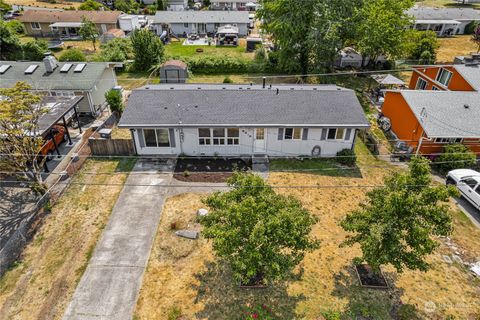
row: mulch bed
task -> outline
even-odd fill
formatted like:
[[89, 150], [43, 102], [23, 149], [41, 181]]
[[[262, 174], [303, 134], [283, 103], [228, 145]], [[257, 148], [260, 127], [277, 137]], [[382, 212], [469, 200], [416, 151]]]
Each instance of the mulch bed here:
[[372, 267], [367, 264], [360, 264], [356, 266], [356, 271], [359, 278], [360, 282], [363, 287], [379, 289], [388, 289], [388, 285], [384, 276], [381, 271], [377, 273], [373, 271]]
[[191, 182], [207, 182], [218, 183], [225, 182], [232, 174], [234, 170], [238, 170], [245, 171], [251, 169], [251, 165], [242, 159], [234, 158], [196, 158], [184, 157], [178, 159], [176, 165], [174, 172], [174, 178], [180, 181]]

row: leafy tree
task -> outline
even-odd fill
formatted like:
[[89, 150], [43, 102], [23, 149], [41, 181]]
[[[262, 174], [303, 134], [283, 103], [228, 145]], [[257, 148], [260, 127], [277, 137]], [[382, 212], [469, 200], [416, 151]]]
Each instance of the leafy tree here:
[[93, 11], [97, 11], [101, 9], [100, 8], [104, 7], [102, 4], [94, 0], [86, 0], [86, 1], [82, 3], [79, 7], [79, 10]]
[[105, 97], [111, 111], [116, 113], [120, 116], [123, 111], [124, 107], [121, 93], [119, 90], [115, 90], [111, 89], [105, 93]]
[[309, 235], [312, 227], [316, 220], [296, 199], [279, 195], [258, 176], [251, 173], [245, 173], [235, 172], [228, 182], [231, 190], [223, 193], [217, 192], [205, 199], [204, 203], [212, 210], [207, 216], [201, 218], [201, 223], [204, 227], [202, 234], [208, 239], [212, 240], [214, 250], [218, 256], [224, 259], [230, 264], [235, 279], [243, 284], [249, 284], [268, 283], [286, 277], [295, 266], [302, 261], [306, 252], [311, 251], [318, 247], [318, 241], [311, 239]]
[[0, 20], [0, 60], [17, 60], [21, 59], [23, 54], [21, 45], [20, 41], [18, 37], [8, 26], [4, 21]]
[[23, 23], [17, 20], [11, 20], [6, 22], [7, 27], [16, 34], [19, 35], [21, 35], [25, 33], [25, 29]]
[[409, 269], [425, 271], [430, 267], [425, 258], [439, 246], [433, 236], [447, 236], [452, 233], [453, 226], [448, 204], [449, 197], [458, 193], [455, 189], [440, 185], [432, 185], [430, 171], [429, 162], [426, 158], [415, 157], [409, 164], [409, 172], [397, 172], [385, 178], [383, 187], [379, 187], [367, 193], [367, 199], [361, 204], [360, 208], [349, 213], [341, 223], [342, 228], [350, 233], [343, 245], [350, 245], [359, 244], [362, 251], [362, 257], [356, 260], [365, 261], [377, 271], [381, 265], [392, 264], [398, 272], [402, 272], [405, 267]]
[[370, 0], [365, 2], [359, 11], [359, 21], [357, 26], [356, 45], [359, 50], [364, 57], [370, 57], [372, 62], [375, 62], [381, 55], [385, 55], [391, 58], [394, 58], [400, 55], [402, 51], [404, 36], [408, 26], [411, 24], [411, 18], [404, 12], [413, 5], [413, 0]]
[[134, 0], [115, 0], [114, 3], [115, 9], [126, 13], [137, 13], [138, 10], [140, 6], [139, 3]]
[[157, 0], [156, 3], [157, 10], [162, 11], [163, 11], [167, 10], [168, 2], [167, 0]]
[[0, 17], [3, 17], [3, 13], [8, 11], [12, 9], [11, 5], [7, 4], [4, 0], [0, 0]]
[[128, 38], [115, 38], [100, 46], [102, 50], [98, 60], [104, 61], [123, 62], [128, 59], [133, 59], [133, 51], [130, 39]]
[[41, 102], [41, 96], [35, 94], [29, 91], [32, 87], [23, 82], [19, 82], [12, 88], [4, 89], [0, 89], [0, 95], [6, 98], [0, 100], [0, 137], [0, 153], [5, 154], [10, 154], [11, 156], [0, 158], [0, 167], [1, 171], [17, 172], [17, 178], [32, 182], [31, 188], [36, 191], [42, 193], [44, 192], [41, 175], [43, 162], [46, 159], [39, 159], [38, 154], [40, 149], [43, 144], [43, 140], [38, 131], [38, 119], [48, 111]]
[[86, 61], [86, 58], [84, 53], [80, 50], [75, 48], [70, 48], [72, 49], [68, 49], [60, 54], [59, 59], [59, 61], [64, 62], [82, 62]]
[[475, 29], [472, 35], [471, 41], [475, 43], [478, 46], [477, 51], [478, 52], [480, 52], [480, 23]]
[[82, 25], [79, 30], [79, 34], [82, 38], [83, 40], [88, 41], [92, 41], [94, 51], [96, 51], [96, 41], [98, 37], [98, 31], [96, 26], [95, 23], [90, 20], [85, 16], [83, 16], [82, 19]]
[[430, 30], [426, 31], [421, 31], [414, 29], [410, 29], [405, 33], [404, 46], [405, 56], [410, 59], [416, 60], [420, 60], [419, 63], [426, 64], [433, 64], [436, 59], [436, 53], [439, 47], [438, 38], [435, 32]]
[[477, 163], [475, 154], [469, 148], [462, 144], [450, 144], [445, 146], [443, 151], [441, 155], [434, 161], [438, 163], [434, 167], [440, 171], [440, 172], [445, 174], [449, 171], [454, 169], [465, 168], [469, 168], [473, 167]]
[[164, 57], [164, 47], [162, 41], [153, 33], [147, 29], [137, 29], [132, 32], [131, 38], [130, 37], [134, 54], [134, 69], [138, 71], [148, 71], [154, 66], [159, 64], [163, 61]]
[[42, 61], [45, 55], [45, 54], [48, 50], [48, 43], [44, 40], [33, 40], [23, 44], [23, 52], [24, 58], [25, 60], [36, 61]]

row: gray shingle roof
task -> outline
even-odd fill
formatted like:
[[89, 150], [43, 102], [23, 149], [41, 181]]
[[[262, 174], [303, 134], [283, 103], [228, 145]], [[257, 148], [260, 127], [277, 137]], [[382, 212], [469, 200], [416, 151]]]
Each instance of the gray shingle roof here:
[[477, 92], [443, 91], [403, 90], [402, 95], [421, 124], [428, 137], [461, 138], [480, 138], [480, 94]]
[[456, 65], [452, 65], [460, 74], [476, 91], [480, 91], [480, 65], [471, 65], [460, 64]]
[[132, 91], [119, 125], [123, 127], [170, 126], [177, 126], [181, 120], [182, 126], [199, 126], [203, 125], [220, 126], [273, 126], [277, 125], [308, 126], [339, 126], [368, 127], [369, 124], [354, 91], [330, 85], [326, 86], [312, 86], [286, 85], [263, 89], [261, 86], [237, 85], [170, 85], [166, 84], [140, 88]]
[[153, 22], [157, 24], [162, 23], [249, 23], [249, 13], [246, 11], [157, 11]]
[[[90, 90], [101, 77], [103, 72], [109, 65], [109, 63], [97, 62], [86, 63], [86, 65], [82, 72], [74, 72], [75, 66], [79, 63], [72, 63], [74, 64], [66, 74], [59, 71], [66, 62], [59, 62], [57, 68], [51, 73], [47, 73], [43, 62], [26, 62], [4, 61], [0, 61], [0, 65], [9, 65], [11, 66], [4, 74], [0, 75], [0, 88], [6, 88], [13, 87], [17, 81], [24, 81], [30, 84], [34, 89], [41, 90]], [[39, 65], [33, 74], [25, 74], [24, 71], [31, 65]]]
[[407, 13], [412, 16], [417, 20], [476, 20], [480, 20], [480, 10], [476, 10], [471, 8], [442, 8], [420, 7], [415, 7], [408, 10]]

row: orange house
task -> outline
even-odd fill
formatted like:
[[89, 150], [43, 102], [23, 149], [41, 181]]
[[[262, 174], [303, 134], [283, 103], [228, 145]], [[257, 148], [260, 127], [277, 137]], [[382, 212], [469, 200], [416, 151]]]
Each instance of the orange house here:
[[400, 140], [408, 144], [421, 154], [434, 156], [442, 152], [444, 145], [451, 143], [463, 143], [479, 156], [480, 152], [480, 92], [416, 90], [387, 91], [381, 113], [391, 121], [391, 129]]
[[434, 90], [443, 91], [447, 90], [454, 91], [480, 91], [480, 65], [457, 64], [459, 65], [442, 65], [419, 66], [415, 67], [408, 87], [413, 90]]

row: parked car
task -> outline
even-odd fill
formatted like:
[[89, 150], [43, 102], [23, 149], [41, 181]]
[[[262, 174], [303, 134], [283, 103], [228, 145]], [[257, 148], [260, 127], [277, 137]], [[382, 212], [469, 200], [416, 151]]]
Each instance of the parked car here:
[[45, 142], [41, 149], [40, 150], [39, 154], [43, 156], [46, 156], [46, 160], [49, 161], [53, 159], [55, 150], [55, 145], [53, 141], [54, 139], [57, 146], [58, 146], [63, 142], [67, 140], [67, 136], [65, 128], [62, 126], [53, 126], [52, 129], [51, 133], [48, 133], [44, 138]]
[[4, 16], [3, 15], [4, 20], [10, 20], [15, 18], [16, 17], [20, 16], [22, 14], [18, 11], [12, 10], [8, 11], [7, 11]]
[[480, 210], [480, 173], [474, 170], [468, 169], [457, 169], [451, 171], [447, 174], [446, 181], [446, 185], [456, 185], [462, 196], [475, 207]]

